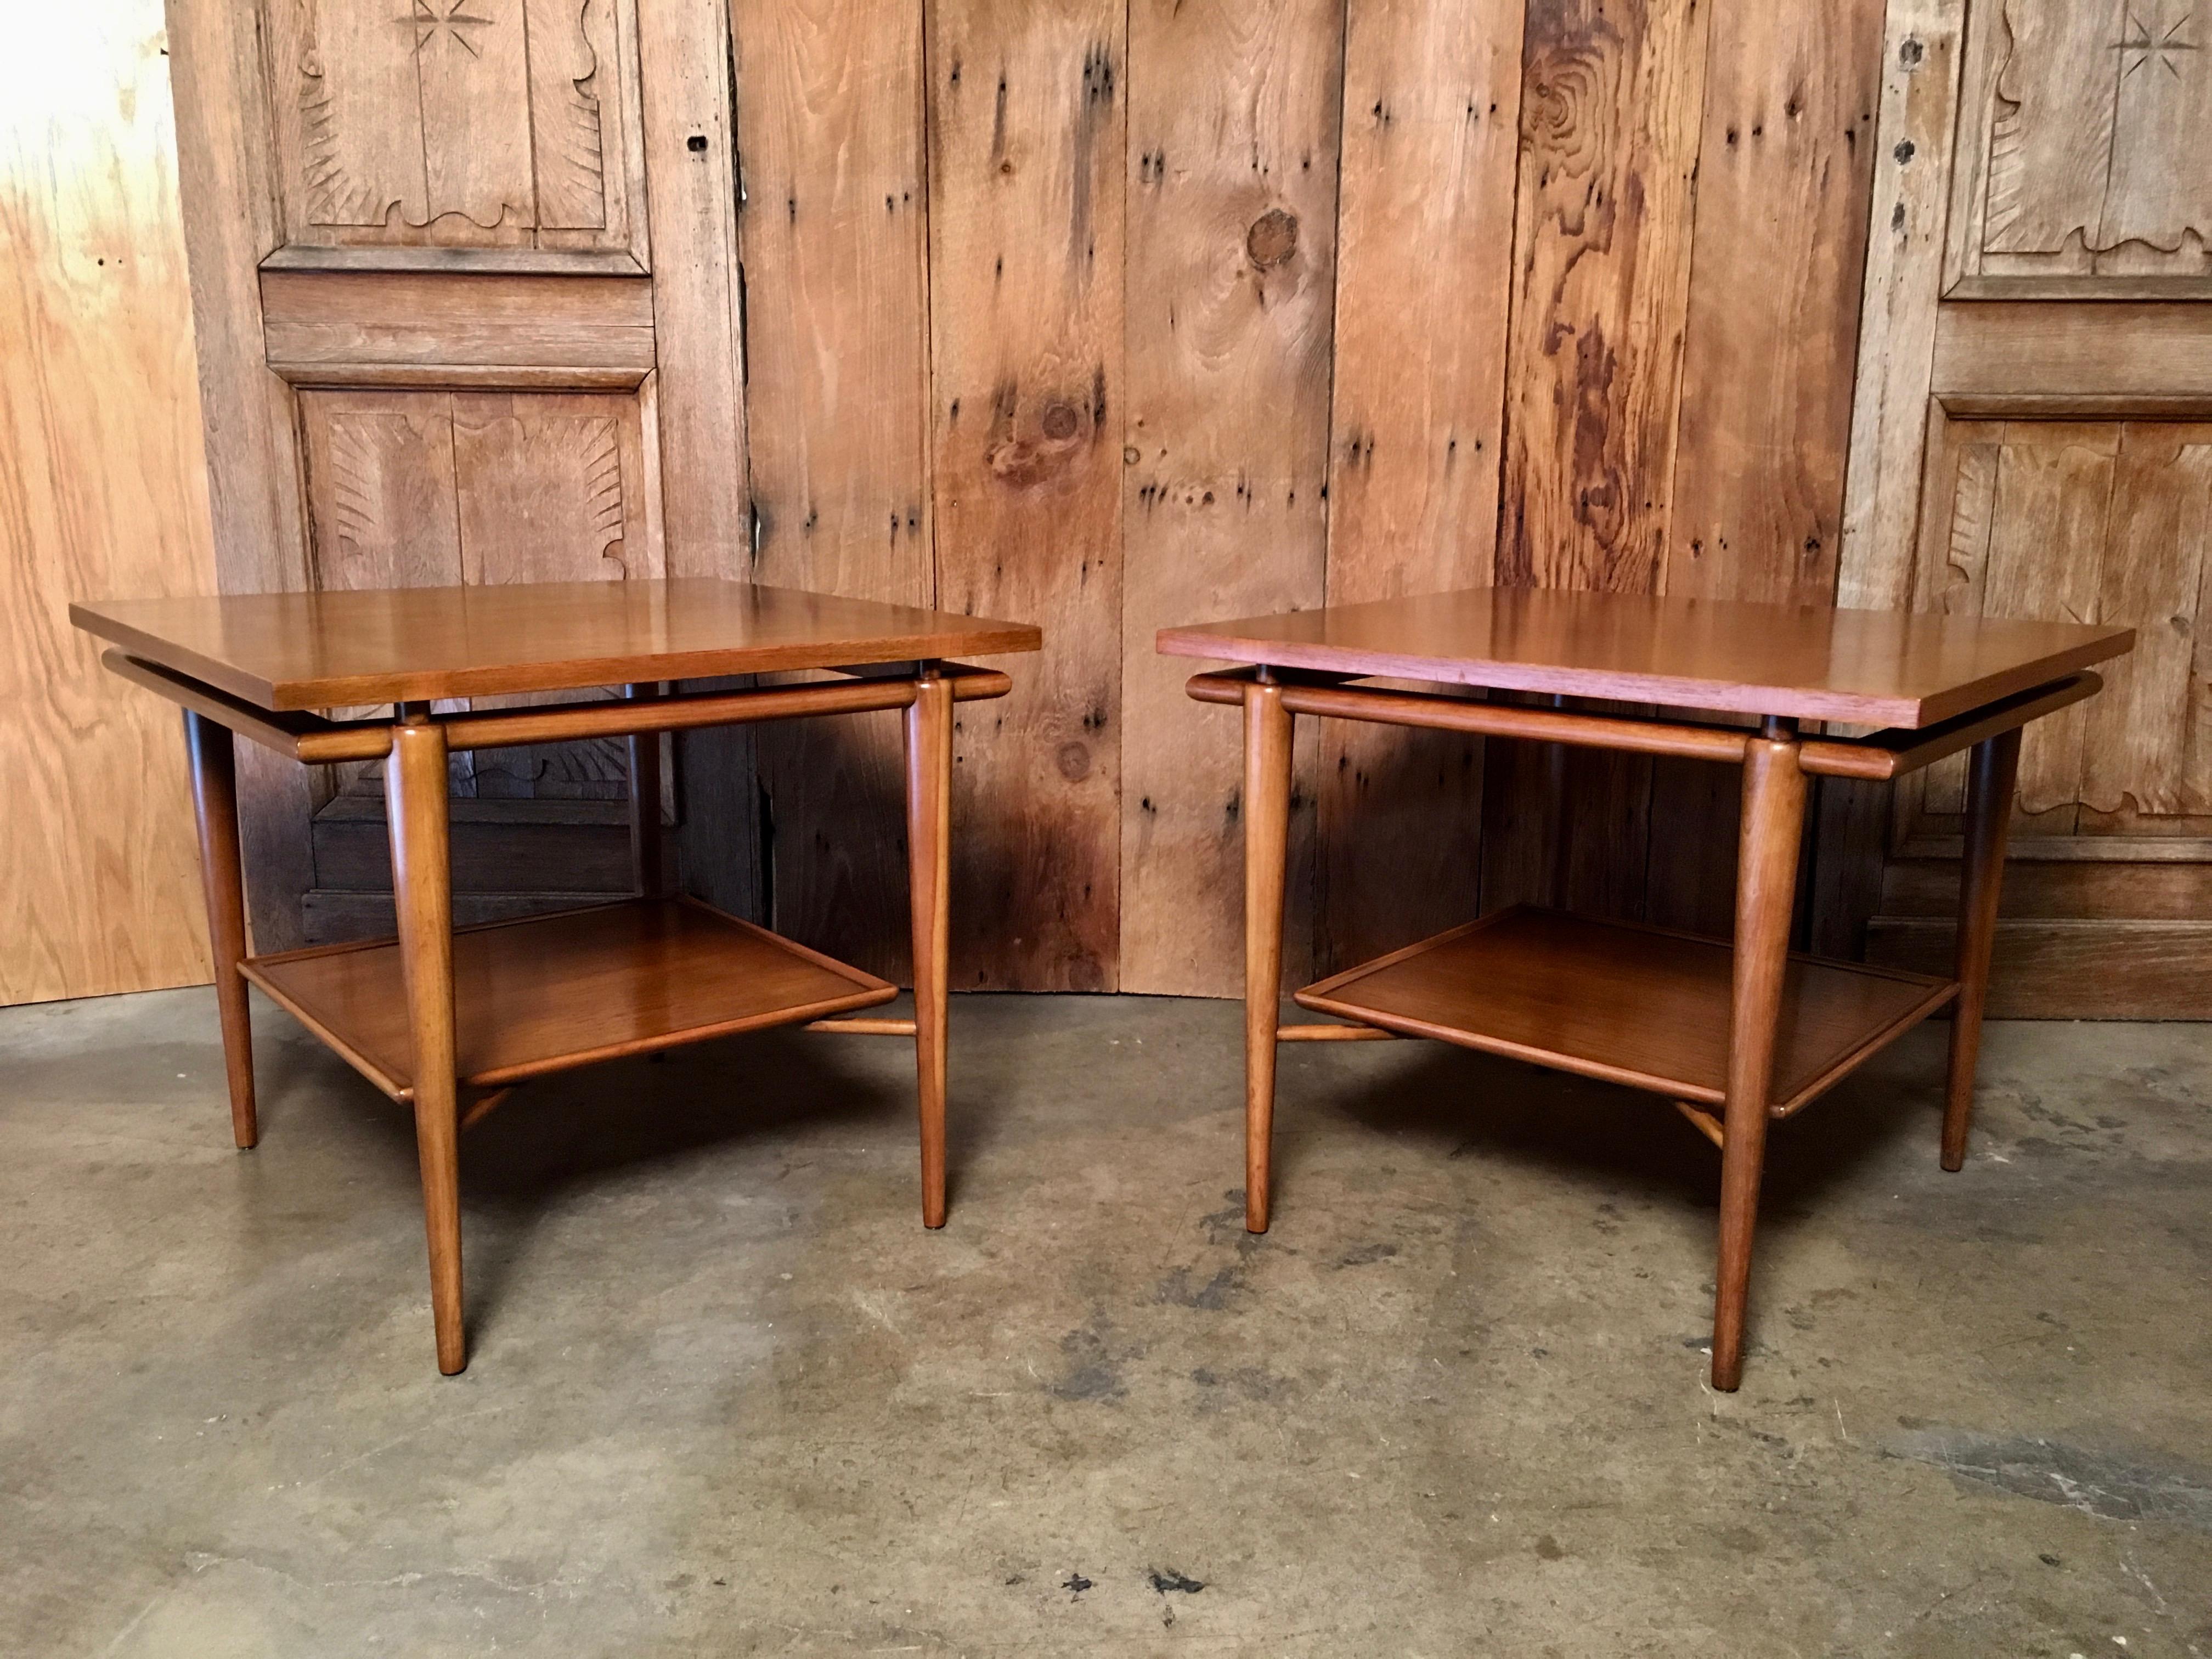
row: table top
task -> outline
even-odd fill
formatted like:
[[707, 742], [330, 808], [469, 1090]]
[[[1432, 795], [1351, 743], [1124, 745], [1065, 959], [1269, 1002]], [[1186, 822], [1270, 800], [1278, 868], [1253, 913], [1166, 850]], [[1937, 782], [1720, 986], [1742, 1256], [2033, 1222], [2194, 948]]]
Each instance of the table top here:
[[1039, 650], [1042, 637], [1036, 626], [708, 578], [503, 585], [106, 601], [71, 605], [72, 623], [143, 658], [270, 710], [298, 710]]
[[1162, 629], [1157, 645], [1163, 653], [1369, 677], [1422, 680], [1733, 712], [1913, 728], [1934, 724], [2129, 651], [2136, 637], [2131, 628], [1658, 597], [1514, 589], [1478, 589]]

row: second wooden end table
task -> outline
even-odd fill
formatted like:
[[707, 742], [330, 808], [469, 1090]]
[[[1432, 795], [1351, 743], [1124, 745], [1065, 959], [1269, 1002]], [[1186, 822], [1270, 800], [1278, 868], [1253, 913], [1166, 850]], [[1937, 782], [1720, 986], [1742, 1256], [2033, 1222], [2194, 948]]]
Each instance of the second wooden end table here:
[[[425, 1206], [438, 1368], [451, 1375], [465, 1365], [458, 1133], [521, 1080], [595, 1061], [781, 1024], [915, 1038], [925, 1225], [944, 1224], [948, 856], [954, 703], [1006, 694], [1007, 676], [942, 659], [1039, 649], [1036, 627], [708, 579], [296, 593], [73, 605], [75, 623], [114, 643], [107, 666], [184, 707], [234, 1134], [240, 1148], [258, 1139], [246, 984], [255, 983], [415, 1117]], [[912, 1021], [834, 1018], [892, 999], [896, 987], [693, 900], [661, 897], [658, 732], [890, 708], [903, 711], [915, 1014]], [[452, 930], [447, 756], [459, 750], [617, 736], [629, 738], [639, 897], [627, 903]], [[384, 759], [398, 937], [259, 956], [247, 953], [233, 734], [305, 763]], [[437, 714], [438, 700], [625, 684], [627, 700]], [[894, 665], [843, 680], [661, 696], [665, 681]], [[311, 710], [392, 703], [390, 719], [332, 721]]]
[[[1162, 630], [1161, 652], [1255, 665], [1193, 678], [1190, 696], [1245, 709], [1247, 1228], [1267, 1229], [1276, 1047], [1283, 1040], [1427, 1036], [1657, 1092], [1670, 1098], [1723, 1152], [1711, 1382], [1721, 1390], [1739, 1386], [1753, 1236], [1768, 1122], [1796, 1110], [1923, 1018], [1954, 1004], [1942, 1146], [1945, 1169], [1963, 1160], [2021, 727], [2100, 689], [2087, 666], [2131, 648], [2130, 629], [1569, 592], [1478, 590]], [[1294, 719], [1301, 714], [1741, 764], [1742, 810], [1733, 944], [1516, 905], [1305, 988], [1294, 1000], [1352, 1024], [1280, 1025], [1278, 994]], [[1949, 980], [1789, 953], [1808, 775], [1890, 780], [1971, 746], [1972, 752], [1957, 963]], [[1758, 730], [1360, 686], [1369, 677], [1705, 709], [1762, 717]], [[1800, 737], [1801, 718], [1889, 727], [1861, 739]]]

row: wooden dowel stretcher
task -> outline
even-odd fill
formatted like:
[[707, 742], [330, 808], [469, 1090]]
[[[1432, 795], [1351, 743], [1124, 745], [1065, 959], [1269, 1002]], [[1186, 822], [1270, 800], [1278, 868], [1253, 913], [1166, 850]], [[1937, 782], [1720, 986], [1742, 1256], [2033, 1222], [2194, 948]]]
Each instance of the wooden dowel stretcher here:
[[[643, 699], [611, 700], [483, 711], [459, 710], [432, 717], [444, 728], [448, 750], [516, 746], [817, 715], [904, 708], [914, 703], [917, 678], [911, 674]], [[295, 761], [310, 763], [379, 759], [392, 752], [391, 720], [339, 722], [304, 712], [272, 712], [256, 707], [186, 676], [110, 648], [101, 659], [109, 670]], [[939, 671], [951, 685], [955, 702], [1006, 696], [1012, 682], [1004, 672], [947, 662]]]
[[820, 1018], [799, 1027], [802, 1030], [860, 1036], [882, 1036], [911, 1037], [916, 1035], [916, 1023], [911, 1018]]
[[[1583, 712], [1346, 684], [1310, 683], [1281, 680], [1283, 707], [1297, 714], [1741, 764], [1755, 728]], [[1917, 730], [1890, 729], [1860, 738], [1808, 738], [1799, 746], [1800, 768], [1809, 774], [1875, 781], [1894, 779], [2095, 694], [2103, 684], [2098, 675], [2087, 672], [2008, 697], [1937, 725]], [[1200, 702], [1240, 705], [1257, 672], [1249, 669], [1199, 674], [1188, 682], [1188, 695]]]

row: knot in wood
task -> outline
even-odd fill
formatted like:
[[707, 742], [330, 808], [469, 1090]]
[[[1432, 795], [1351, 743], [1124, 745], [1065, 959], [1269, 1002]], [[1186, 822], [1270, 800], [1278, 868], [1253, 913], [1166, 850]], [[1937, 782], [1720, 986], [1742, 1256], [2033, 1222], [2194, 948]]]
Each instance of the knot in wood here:
[[1299, 222], [1295, 216], [1279, 208], [1266, 212], [1253, 222], [1247, 234], [1247, 250], [1254, 265], [1263, 270], [1277, 267], [1287, 262], [1296, 252]]

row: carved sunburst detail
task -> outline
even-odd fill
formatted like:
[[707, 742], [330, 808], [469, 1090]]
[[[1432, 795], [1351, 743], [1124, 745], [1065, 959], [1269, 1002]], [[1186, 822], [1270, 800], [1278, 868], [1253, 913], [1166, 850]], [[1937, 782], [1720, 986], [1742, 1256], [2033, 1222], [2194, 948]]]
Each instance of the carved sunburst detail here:
[[2160, 3], [2153, 8], [2149, 22], [2140, 17], [2132, 5], [2127, 9], [2124, 38], [2113, 43], [2113, 50], [2121, 54], [2123, 79], [2154, 61], [2179, 79], [2182, 71], [2177, 55], [2200, 51], [2200, 43], [2180, 37], [2192, 20], [2193, 13], [2185, 10], [2171, 26], [2164, 24], [2164, 4]]
[[481, 57], [481, 50], [471, 40], [470, 31], [489, 26], [495, 20], [467, 12], [468, 0], [414, 0], [411, 20], [416, 33], [415, 51], [419, 56], [432, 40], [443, 37], [475, 57]]

